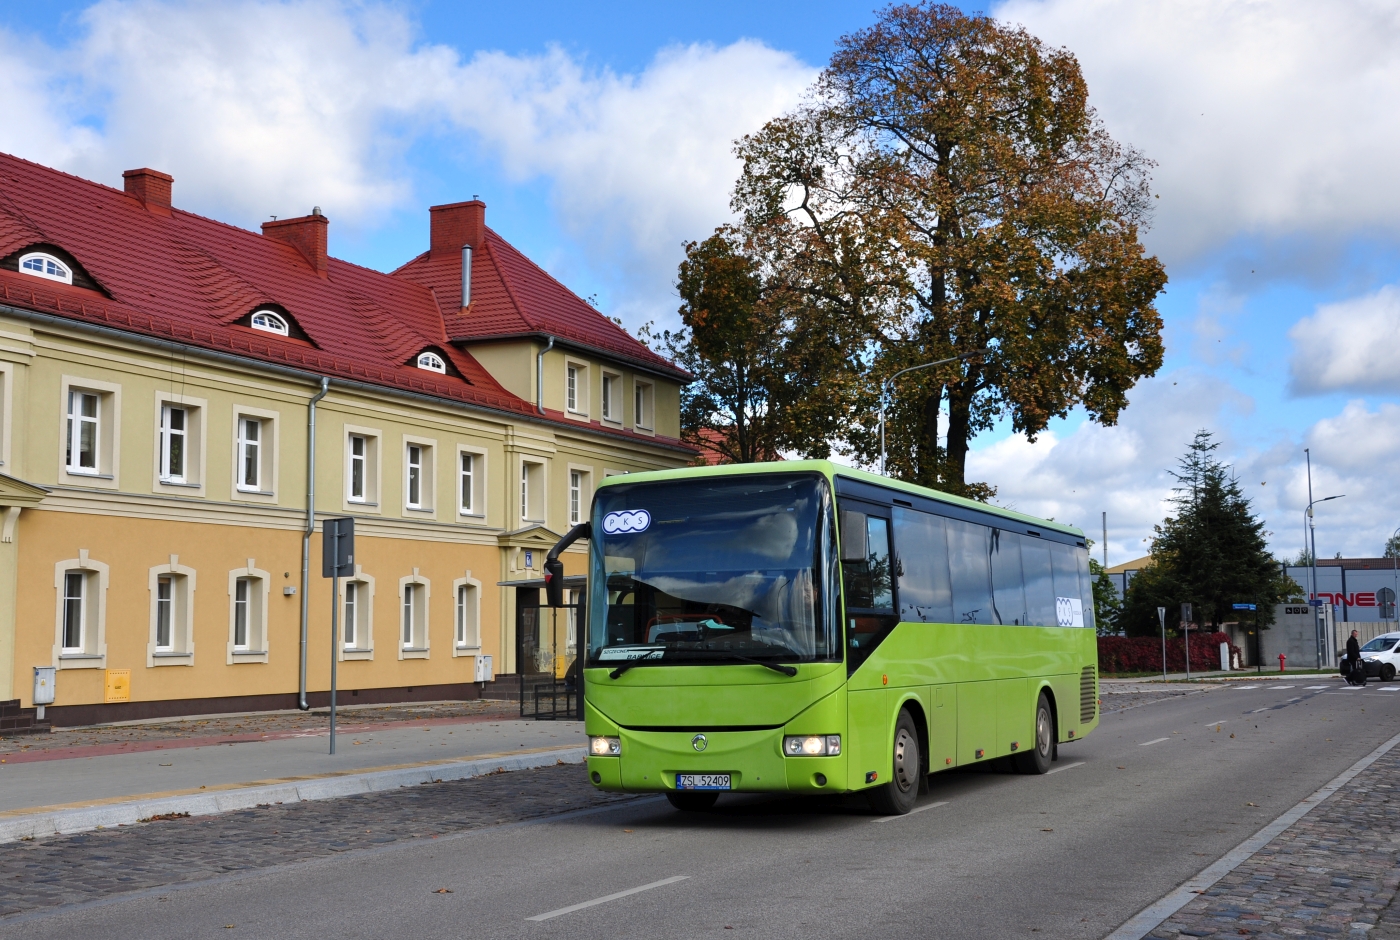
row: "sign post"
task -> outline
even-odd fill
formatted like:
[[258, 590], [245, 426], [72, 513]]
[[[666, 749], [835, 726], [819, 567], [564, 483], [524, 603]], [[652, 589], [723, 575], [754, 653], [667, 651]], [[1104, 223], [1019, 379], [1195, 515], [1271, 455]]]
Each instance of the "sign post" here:
[[1165, 629], [1165, 620], [1166, 608], [1158, 606], [1157, 610], [1161, 629], [1162, 647], [1162, 660], [1163, 678], [1165, 681], [1167, 674], [1166, 642]]
[[1189, 601], [1181, 604], [1181, 621], [1184, 639], [1185, 651], [1185, 657], [1186, 677], [1188, 681], [1190, 680], [1189, 639], [1189, 629], [1192, 618], [1192, 605]]
[[330, 736], [329, 753], [333, 756], [336, 752], [336, 713], [337, 667], [340, 637], [338, 620], [339, 602], [339, 578], [354, 575], [354, 517], [326, 518], [323, 529], [323, 577], [332, 579], [331, 645], [329, 714], [330, 718]]

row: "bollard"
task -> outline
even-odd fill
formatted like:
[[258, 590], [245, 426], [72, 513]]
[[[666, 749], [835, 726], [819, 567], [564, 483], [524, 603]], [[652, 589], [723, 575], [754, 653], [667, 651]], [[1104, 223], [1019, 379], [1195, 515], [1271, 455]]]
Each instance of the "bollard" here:
[[1280, 653], [1278, 657], [1280, 665], [1279, 670], [1281, 673], [1285, 671], [1285, 662], [1286, 658], [1284, 654]]

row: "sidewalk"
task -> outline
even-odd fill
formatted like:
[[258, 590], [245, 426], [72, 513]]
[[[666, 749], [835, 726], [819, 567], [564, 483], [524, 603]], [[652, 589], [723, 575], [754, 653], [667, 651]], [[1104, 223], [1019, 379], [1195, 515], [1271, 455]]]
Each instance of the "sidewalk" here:
[[168, 813], [204, 814], [268, 803], [318, 799], [493, 772], [582, 760], [584, 737], [580, 722], [519, 721], [515, 708], [495, 706], [476, 708], [414, 706], [410, 708], [345, 709], [338, 714], [337, 755], [328, 755], [327, 716], [287, 713], [143, 723], [68, 730], [37, 738], [5, 739], [0, 747], [0, 842], [36, 835], [121, 824]]
[[1100, 683], [1112, 683], [1179, 682], [1203, 680], [1218, 681], [1265, 681], [1314, 679], [1318, 680], [1333, 679], [1339, 682], [1343, 681], [1336, 669], [1326, 670], [1290, 670], [1281, 674], [1278, 670], [1258, 672], [1247, 669], [1240, 670], [1197, 672], [1190, 673], [1178, 672], [1168, 673], [1164, 678], [1160, 673], [1149, 675], [1118, 678], [1110, 674], [1101, 676]]

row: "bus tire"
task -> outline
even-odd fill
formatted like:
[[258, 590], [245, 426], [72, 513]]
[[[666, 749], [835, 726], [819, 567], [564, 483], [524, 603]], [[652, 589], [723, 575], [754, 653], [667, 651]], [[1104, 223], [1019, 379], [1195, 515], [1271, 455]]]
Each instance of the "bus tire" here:
[[887, 782], [866, 792], [871, 810], [880, 815], [903, 815], [911, 811], [916, 804], [921, 787], [923, 775], [923, 765], [918, 732], [916, 724], [907, 710], [901, 710], [895, 730], [893, 742], [892, 778]]
[[1036, 710], [1033, 748], [1013, 755], [1014, 765], [1019, 774], [1043, 774], [1048, 772], [1055, 755], [1057, 735], [1053, 712], [1046, 693], [1042, 690], [1039, 695]]
[[688, 792], [668, 791], [665, 796], [676, 810], [691, 812], [702, 812], [710, 810], [715, 806], [719, 794], [714, 792]]

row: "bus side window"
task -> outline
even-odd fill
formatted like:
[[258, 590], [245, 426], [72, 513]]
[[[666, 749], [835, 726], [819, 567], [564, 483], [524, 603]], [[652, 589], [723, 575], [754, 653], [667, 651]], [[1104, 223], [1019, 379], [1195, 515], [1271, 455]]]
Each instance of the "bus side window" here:
[[[1057, 605], [1057, 625], [1062, 626], [1083, 626], [1084, 622], [1078, 568], [1074, 547], [1060, 543], [1050, 543], [1054, 586]], [[1073, 606], [1080, 606], [1079, 616], [1075, 618], [1069, 613]]]
[[1054, 586], [1052, 576], [1050, 545], [1033, 538], [1025, 538], [1022, 542], [1022, 563], [1024, 572], [1028, 623], [1039, 626], [1053, 626], [1057, 624]]
[[[888, 519], [847, 511], [841, 513], [843, 527], [843, 572], [845, 576], [846, 606], [851, 609], [870, 610], [893, 610], [892, 570]], [[857, 559], [853, 557], [858, 546], [864, 548], [864, 557]]]
[[992, 528], [991, 572], [997, 618], [1001, 624], [1025, 625], [1029, 622], [1026, 615], [1026, 602], [1023, 579], [1021, 544], [1023, 537], [1017, 533]]
[[953, 599], [953, 622], [989, 624], [994, 622], [993, 616], [989, 559], [990, 543], [990, 531], [988, 527], [952, 519], [945, 519], [948, 540], [949, 562]]
[[893, 513], [895, 545], [899, 562], [898, 581], [901, 621], [933, 623], [953, 623], [953, 598], [949, 572], [948, 549], [943, 518], [931, 513], [895, 507]]
[[1080, 587], [1083, 608], [1084, 626], [1091, 629], [1095, 629], [1094, 614], [1094, 605], [1092, 587], [1092, 579], [1087, 548], [1077, 548], [1075, 552], [1078, 570]]

